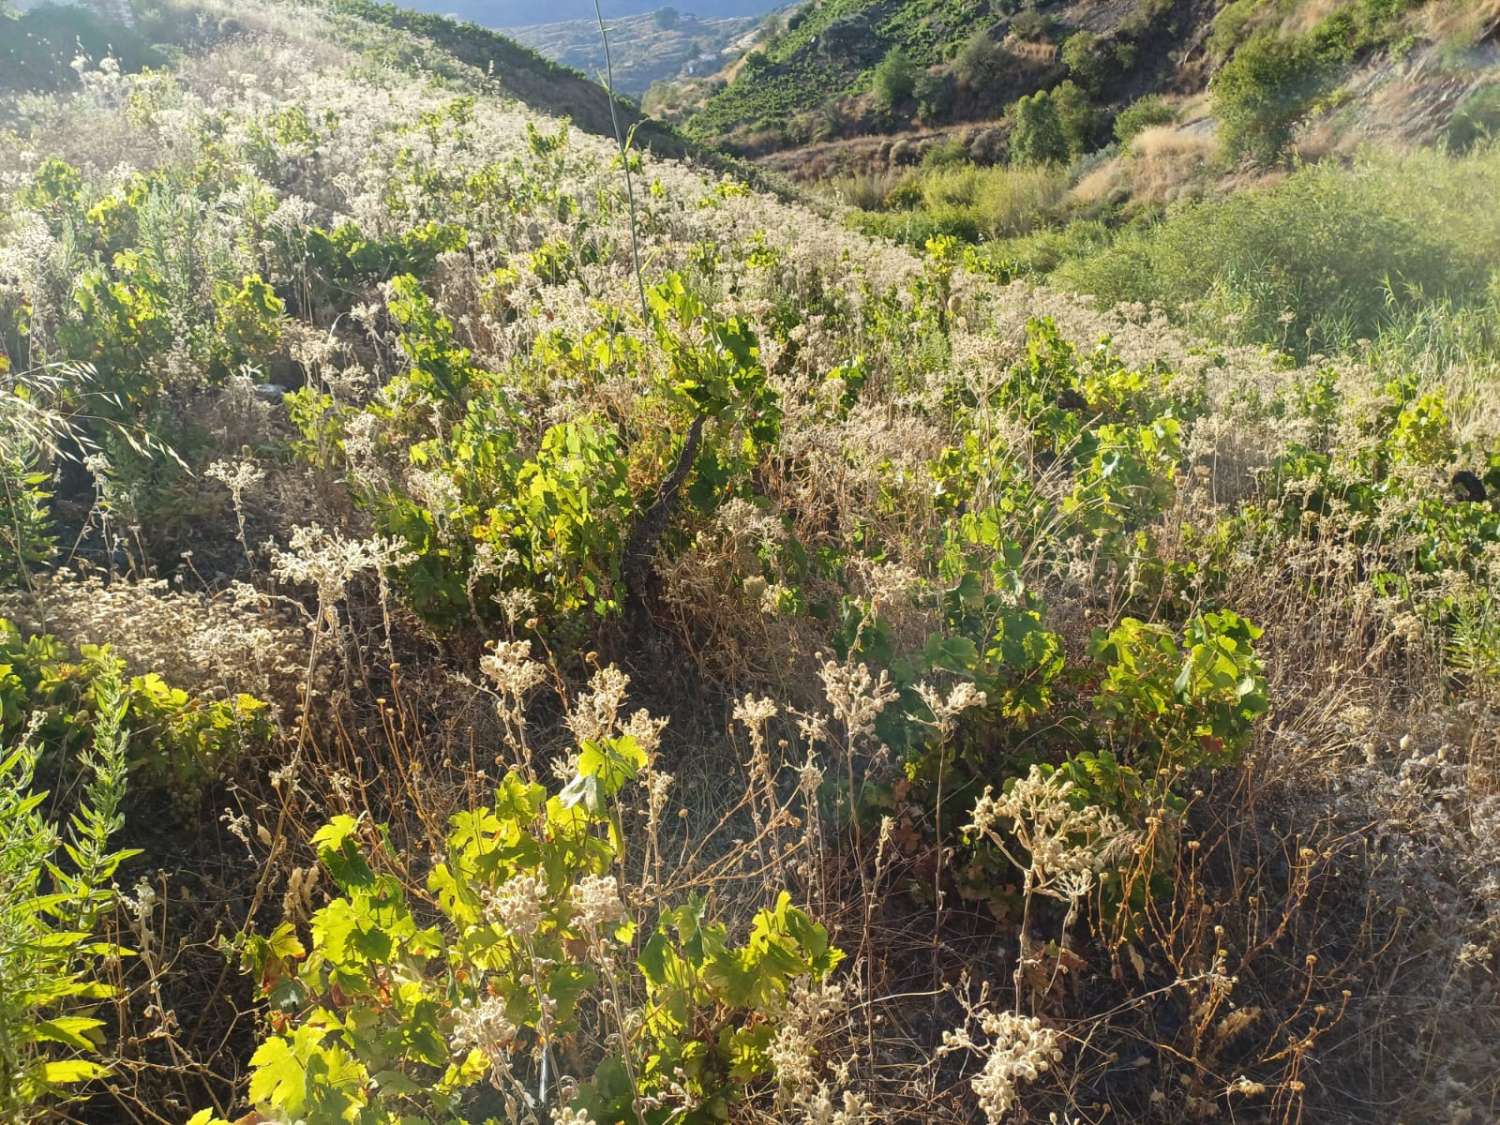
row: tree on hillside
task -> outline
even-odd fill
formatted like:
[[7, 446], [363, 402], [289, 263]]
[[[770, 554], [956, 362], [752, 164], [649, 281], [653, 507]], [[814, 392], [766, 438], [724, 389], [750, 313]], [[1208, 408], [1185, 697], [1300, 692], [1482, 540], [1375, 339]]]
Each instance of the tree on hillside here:
[[1011, 60], [1009, 54], [1000, 43], [996, 42], [987, 30], [978, 30], [964, 44], [953, 64], [953, 73], [959, 83], [972, 90], [980, 90], [1001, 80]]
[[1012, 162], [1018, 164], [1035, 164], [1059, 162], [1069, 157], [1069, 144], [1060, 119], [1057, 105], [1047, 91], [1038, 92], [1018, 99], [1011, 108], [1012, 129], [1010, 144]]
[[1066, 80], [1052, 91], [1051, 100], [1055, 108], [1058, 124], [1070, 156], [1076, 157], [1093, 150], [1102, 119], [1101, 113], [1091, 102], [1087, 93], [1071, 80]]
[[1219, 119], [1221, 141], [1225, 155], [1232, 161], [1248, 157], [1266, 164], [1280, 159], [1289, 147], [1296, 125], [1322, 91], [1326, 81], [1326, 66], [1304, 42], [1283, 39], [1269, 32], [1254, 37], [1242, 45], [1214, 77], [1210, 85], [1214, 115]]
[[892, 49], [875, 69], [872, 79], [872, 92], [880, 109], [889, 111], [911, 98], [915, 88], [916, 76], [915, 67], [902, 49], [897, 47]]
[[680, 22], [680, 14], [678, 10], [669, 6], [658, 9], [653, 15], [653, 21], [658, 28], [664, 30], [674, 29]]
[[1108, 77], [1107, 57], [1098, 37], [1087, 31], [1079, 31], [1069, 37], [1063, 44], [1061, 50], [1061, 60], [1066, 65], [1071, 76], [1085, 90], [1092, 94], [1098, 94]]

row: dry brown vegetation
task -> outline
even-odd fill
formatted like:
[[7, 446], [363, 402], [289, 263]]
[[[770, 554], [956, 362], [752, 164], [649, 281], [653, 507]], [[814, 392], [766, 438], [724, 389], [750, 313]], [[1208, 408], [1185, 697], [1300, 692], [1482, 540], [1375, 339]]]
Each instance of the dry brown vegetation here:
[[[613, 145], [520, 109], [459, 64], [439, 80], [391, 62], [433, 49], [405, 33], [269, 4], [255, 24], [196, 41], [170, 73], [132, 75], [86, 60], [76, 91], [7, 101], [0, 169], [0, 477], [5, 483], [4, 756], [34, 756], [0, 804], [5, 838], [74, 871], [48, 829], [106, 797], [91, 761], [121, 759], [122, 820], [99, 838], [144, 850], [86, 888], [96, 945], [46, 972], [110, 987], [56, 1002], [14, 989], [0, 999], [1, 1104], [19, 1120], [254, 1122], [1070, 1121], [1485, 1122], [1500, 1113], [1500, 880], [1500, 516], [1493, 322], [1453, 308], [1306, 366], [1281, 351], [1205, 344], [1140, 305], [1104, 310], [1049, 289], [997, 282], [950, 238], [913, 254], [686, 165], [633, 153], [630, 195]], [[35, 881], [0, 860], [0, 980], [42, 971], [14, 951], [68, 929]], [[990, 186], [997, 222], [1063, 195], [1058, 173], [1042, 169]], [[1142, 136], [1143, 160], [1183, 160], [1173, 137]], [[1486, 499], [1452, 491], [1469, 472]]]

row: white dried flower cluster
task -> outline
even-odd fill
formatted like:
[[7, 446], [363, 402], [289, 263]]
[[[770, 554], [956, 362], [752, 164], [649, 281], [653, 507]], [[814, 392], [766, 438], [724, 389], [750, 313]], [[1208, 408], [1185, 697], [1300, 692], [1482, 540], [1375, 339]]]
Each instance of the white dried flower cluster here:
[[663, 733], [669, 722], [666, 718], [654, 718], [648, 711], [642, 708], [635, 711], [620, 727], [620, 733], [634, 740], [649, 760], [653, 760], [660, 747]]
[[487, 921], [500, 926], [516, 937], [524, 941], [534, 935], [540, 926], [546, 889], [545, 883], [537, 876], [523, 873], [510, 878], [484, 900], [484, 913]]
[[806, 1101], [803, 1107], [803, 1125], [861, 1125], [874, 1119], [874, 1107], [868, 1099], [850, 1090], [845, 1090], [836, 1097], [832, 1088], [826, 1083], [821, 1083], [816, 1090]]
[[623, 922], [626, 916], [617, 881], [613, 875], [587, 875], [579, 879], [570, 889], [569, 896], [575, 919], [585, 930], [596, 933]]
[[839, 1016], [847, 1012], [849, 985], [845, 980], [814, 982], [804, 977], [793, 982], [779, 1016], [780, 1021], [767, 1051], [778, 1081], [778, 1103], [784, 1105], [806, 1105], [819, 1088], [818, 1064], [819, 1042]]
[[1035, 764], [1025, 777], [1014, 780], [1000, 796], [989, 786], [977, 801], [965, 830], [990, 841], [1010, 855], [1004, 830], [1006, 825], [1028, 855], [1024, 862], [1011, 855], [1012, 860], [1025, 874], [1028, 890], [1065, 900], [1078, 900], [1094, 886], [1099, 872], [1128, 852], [1135, 842], [1135, 835], [1116, 814], [1094, 805], [1076, 805], [1071, 796], [1076, 786], [1057, 773], [1046, 774]]
[[985, 1061], [980, 1073], [970, 1080], [981, 1110], [990, 1125], [999, 1125], [1016, 1106], [1020, 1086], [1034, 1082], [1063, 1058], [1058, 1032], [1043, 1026], [1040, 1019], [1008, 1011], [994, 1012], [986, 1007], [971, 1011], [971, 1019], [977, 1022], [986, 1040], [977, 1043], [967, 1025], [944, 1033], [942, 1054], [963, 1050], [982, 1056]]
[[533, 658], [531, 641], [501, 642], [497, 643], [493, 652], [482, 656], [479, 663], [481, 671], [505, 697], [510, 709], [519, 708], [529, 693], [545, 680], [545, 667]]
[[245, 491], [258, 485], [265, 480], [265, 472], [253, 460], [246, 459], [233, 462], [222, 460], [213, 462], [205, 471], [206, 476], [223, 484], [230, 492], [236, 507], [242, 503]]
[[150, 953], [155, 943], [155, 933], [151, 926], [152, 917], [160, 898], [155, 887], [148, 878], [143, 875], [137, 878], [133, 896], [120, 895], [120, 901], [130, 919], [132, 928], [136, 935], [143, 953]]
[[935, 688], [924, 681], [918, 684], [915, 690], [934, 717], [933, 726], [944, 741], [952, 736], [959, 716], [966, 710], [984, 706], [987, 701], [986, 694], [971, 681], [964, 680], [955, 685], [945, 697]]
[[733, 708], [733, 718], [741, 723], [754, 738], [762, 738], [764, 725], [778, 715], [778, 707], [774, 700], [765, 697], [757, 698], [747, 693]]
[[272, 573], [283, 582], [316, 586], [320, 606], [328, 613], [345, 596], [349, 580], [380, 565], [378, 553], [368, 542], [346, 538], [336, 532], [329, 532], [316, 525], [307, 525], [293, 529], [288, 549], [284, 550], [272, 543], [267, 548], [272, 558]]
[[877, 677], [873, 676], [866, 664], [844, 664], [826, 660], [820, 672], [826, 699], [835, 717], [842, 721], [851, 741], [873, 735], [875, 720], [898, 695], [884, 668]]
[[510, 1057], [518, 1032], [516, 1025], [506, 1015], [504, 1000], [498, 997], [485, 997], [477, 1003], [466, 1000], [453, 1012], [454, 1025], [450, 1044], [458, 1054], [478, 1049], [491, 1064], [491, 1082], [498, 1089], [503, 1089], [510, 1072]]
[[134, 673], [156, 672], [174, 686], [196, 695], [223, 696], [244, 692], [273, 702], [290, 703], [305, 669], [306, 628], [278, 613], [271, 600], [245, 584], [232, 584], [214, 598], [174, 591], [165, 581], [105, 582], [101, 578], [61, 570], [34, 578], [31, 592], [0, 595], [0, 614], [32, 632], [49, 633], [75, 647], [84, 643], [107, 643]]
[[628, 676], [614, 665], [610, 665], [595, 672], [590, 681], [589, 690], [578, 698], [566, 718], [567, 725], [577, 743], [596, 742], [612, 737], [618, 729], [621, 709], [630, 681]]

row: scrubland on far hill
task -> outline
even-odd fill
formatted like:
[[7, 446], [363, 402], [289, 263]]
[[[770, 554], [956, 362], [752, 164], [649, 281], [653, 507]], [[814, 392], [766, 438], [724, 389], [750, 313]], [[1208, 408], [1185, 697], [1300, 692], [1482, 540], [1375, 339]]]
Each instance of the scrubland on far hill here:
[[[19, 1122], [552, 1123], [1489, 1122], [1500, 1116], [1500, 280], [1493, 22], [1444, 2], [1234, 3], [1167, 30], [1195, 5], [1154, 6], [1144, 37], [1201, 30], [1198, 86], [1083, 95], [1083, 53], [1006, 110], [987, 151], [945, 135], [906, 157], [798, 189], [715, 148], [762, 127], [718, 97], [801, 56], [793, 26], [679, 131], [488, 30], [374, 4], [138, 0], [0, 18], [0, 407], [0, 1119]], [[1007, 10], [1008, 33], [1038, 43], [1062, 24], [1117, 38], [1141, 5], [1073, 3]], [[992, 12], [887, 4], [881, 18], [915, 43], [967, 43]], [[850, 0], [822, 0], [802, 18], [823, 37]], [[893, 65], [867, 96], [915, 97]]]

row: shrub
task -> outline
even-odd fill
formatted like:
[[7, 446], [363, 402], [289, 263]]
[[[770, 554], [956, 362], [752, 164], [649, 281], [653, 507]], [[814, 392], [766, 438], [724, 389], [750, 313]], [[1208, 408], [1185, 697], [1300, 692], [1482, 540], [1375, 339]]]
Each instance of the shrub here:
[[1066, 196], [1068, 181], [1067, 173], [1057, 166], [1035, 166], [1018, 168], [995, 168], [986, 171], [979, 179], [974, 201], [981, 228], [987, 238], [996, 238], [1025, 234], [1045, 224]]
[[1061, 266], [1057, 279], [1109, 302], [1159, 302], [1178, 309], [1202, 330], [1221, 339], [1270, 343], [1298, 351], [1331, 351], [1359, 336], [1374, 337], [1387, 316], [1410, 303], [1448, 293], [1470, 300], [1481, 299], [1495, 245], [1493, 232], [1478, 219], [1485, 192], [1494, 190], [1500, 167], [1489, 157], [1454, 166], [1430, 157], [1416, 176], [1412, 157], [1399, 161], [1369, 160], [1349, 170], [1324, 165], [1301, 170], [1274, 188], [1184, 206], [1159, 223], [1128, 230], [1105, 252]]
[[920, 117], [925, 121], [936, 121], [946, 116], [952, 107], [954, 92], [949, 78], [945, 75], [932, 73], [924, 70], [916, 76], [913, 88], [913, 94]]
[[1099, 94], [1109, 76], [1106, 52], [1098, 37], [1087, 31], [1078, 31], [1065, 40], [1061, 49], [1061, 60], [1068, 69], [1070, 75], [1085, 90], [1092, 94]]
[[926, 207], [935, 212], [950, 208], [969, 208], [976, 202], [981, 175], [980, 171], [967, 163], [943, 167], [924, 176], [922, 183], [923, 202]]
[[1489, 141], [1500, 134], [1500, 82], [1480, 87], [1469, 94], [1456, 106], [1444, 133], [1447, 146], [1453, 152], [1464, 153], [1480, 143]]
[[1012, 128], [1010, 143], [1012, 161], [1019, 164], [1031, 164], [1066, 161], [1070, 151], [1068, 137], [1064, 131], [1056, 103], [1046, 90], [1019, 98], [1011, 108]]
[[122, 737], [129, 742], [129, 768], [142, 780], [184, 802], [191, 802], [207, 783], [219, 777], [245, 747], [268, 737], [267, 703], [245, 694], [217, 700], [192, 697], [152, 672], [126, 678], [122, 662], [105, 647], [84, 644], [75, 660], [55, 637], [43, 634], [26, 636], [10, 621], [0, 617], [0, 736], [10, 743], [25, 736], [54, 758], [65, 753], [81, 734], [96, 725], [108, 690], [122, 708], [119, 720]]
[[953, 73], [958, 82], [971, 90], [980, 91], [999, 82], [1012, 62], [1011, 57], [1001, 44], [995, 41], [987, 30], [980, 30], [973, 33], [964, 43], [953, 63]]
[[[748, 942], [736, 947], [700, 897], [663, 912], [652, 928], [639, 930], [614, 874], [624, 856], [618, 795], [648, 765], [644, 750], [628, 733], [582, 744], [573, 781], [557, 796], [513, 773], [501, 778], [492, 805], [456, 814], [417, 905], [395, 873], [384, 829], [339, 815], [312, 836], [320, 862], [339, 892], [309, 920], [307, 945], [289, 920], [267, 934], [242, 936], [243, 961], [273, 1008], [269, 1031], [251, 1059], [250, 1100], [261, 1113], [310, 1120], [451, 1120], [473, 1094], [490, 1086], [511, 1098], [539, 1089], [543, 1103], [553, 1097], [555, 1044], [576, 1035], [584, 1018], [604, 1020], [606, 1051], [592, 1062], [572, 1103], [596, 1121], [634, 1121], [643, 1099], [669, 1099], [690, 1119], [724, 1119], [752, 1082], [773, 1072], [769, 1048], [796, 982], [822, 981], [843, 958], [822, 928], [783, 894], [751, 920]], [[641, 1026], [626, 1033], [626, 999], [645, 1008]]]
[[957, 138], [951, 137], [946, 140], [932, 145], [924, 152], [920, 166], [926, 170], [946, 168], [968, 163], [969, 159], [968, 152], [963, 142]]
[[1279, 38], [1272, 34], [1260, 34], [1247, 41], [1215, 75], [1211, 83], [1213, 110], [1220, 123], [1222, 150], [1231, 161], [1246, 158], [1268, 163], [1280, 159], [1290, 144], [1295, 126], [1324, 88], [1326, 76], [1323, 64], [1304, 42]]
[[908, 56], [899, 48], [893, 48], [875, 69], [872, 76], [872, 90], [877, 106], [888, 112], [909, 100], [914, 93], [916, 81], [915, 68]]
[[116, 900], [111, 883], [121, 864], [136, 852], [111, 849], [111, 841], [123, 825], [122, 807], [127, 781], [125, 716], [128, 694], [115, 668], [104, 667], [95, 683], [97, 714], [89, 730], [89, 748], [78, 758], [85, 775], [83, 796], [65, 831], [48, 821], [41, 811], [49, 795], [33, 787], [44, 748], [28, 735], [7, 742], [0, 754], [0, 1112], [8, 1122], [42, 1120], [50, 1103], [71, 1101], [77, 1086], [108, 1074], [109, 1067], [99, 1058], [105, 1021], [96, 1014], [101, 1001], [111, 998], [115, 990], [102, 979], [101, 960], [129, 955], [120, 945], [96, 937], [100, 917]]
[[1117, 115], [1114, 124], [1114, 133], [1117, 140], [1124, 144], [1146, 128], [1171, 124], [1176, 120], [1177, 113], [1160, 95], [1146, 95], [1132, 103]]
[[1264, 672], [1253, 646], [1262, 631], [1230, 610], [1195, 615], [1186, 625], [1180, 647], [1170, 629], [1127, 618], [1107, 634], [1101, 632], [1094, 640], [1095, 657], [1109, 668], [1093, 703], [1111, 739], [1144, 767], [1178, 772], [1239, 762], [1249, 745], [1255, 722], [1269, 710]]
[[875, 211], [903, 206], [892, 198], [907, 182], [906, 178], [892, 171], [852, 175], [828, 182], [824, 187], [830, 195], [851, 207], [866, 211]]
[[1010, 31], [1020, 39], [1035, 42], [1044, 39], [1050, 35], [1057, 22], [1051, 14], [1043, 12], [1034, 7], [1027, 7], [1015, 15], [1010, 22]]
[[1069, 156], [1076, 158], [1092, 150], [1098, 138], [1102, 116], [1099, 110], [1093, 106], [1085, 92], [1070, 80], [1065, 80], [1050, 93], [1056, 109], [1059, 126], [1066, 143]]

